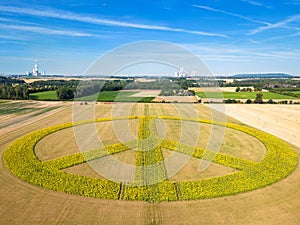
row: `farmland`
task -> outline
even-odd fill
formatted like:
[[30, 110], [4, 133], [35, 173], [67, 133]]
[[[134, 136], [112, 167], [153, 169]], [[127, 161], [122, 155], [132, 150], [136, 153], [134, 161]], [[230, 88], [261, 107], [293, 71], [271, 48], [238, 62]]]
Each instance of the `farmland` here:
[[43, 92], [39, 92], [30, 94], [30, 98], [38, 100], [58, 100], [56, 93], [56, 91], [47, 91]]
[[0, 116], [9, 115], [20, 115], [35, 111], [36, 110], [38, 110], [38, 108], [33, 106], [36, 104], [30, 102], [26, 103], [19, 101], [21, 102], [5, 101], [4, 101], [0, 103]]
[[[82, 98], [78, 98], [78, 100], [87, 101], [113, 102], [149, 102], [154, 101], [159, 102], [163, 101], [168, 102], [196, 102], [197, 100], [192, 96], [166, 96], [152, 97], [151, 94], [147, 95], [147, 91], [111, 91], [103, 91], [98, 94], [88, 96]], [[217, 92], [208, 91], [206, 92], [196, 92], [196, 95], [201, 98], [216, 99], [224, 98], [225, 99], [255, 99], [258, 92], [225, 92], [227, 91]], [[30, 98], [38, 100], [57, 101], [58, 99], [55, 91], [44, 91], [46, 92], [41, 92], [30, 94]], [[282, 100], [294, 100], [299, 99], [292, 96], [276, 93], [263, 91], [263, 99], [267, 100], [271, 99]], [[296, 94], [298, 92], [292, 92]]]
[[[112, 91], [103, 91], [98, 94], [96, 94], [88, 96], [81, 98], [77, 98], [77, 100], [87, 101], [91, 101], [112, 102], [116, 101], [121, 102], [136, 102], [140, 101], [145, 102], [149, 102], [155, 97], [142, 96], [144, 97], [136, 96], [134, 95], [138, 93], [137, 91], [124, 92]], [[39, 92], [31, 94], [30, 93], [30, 98], [38, 100], [43, 100], [54, 101], [58, 100], [56, 93], [56, 91], [46, 91], [44, 92]]]
[[291, 105], [289, 106], [281, 106], [267, 105], [260, 106], [250, 105], [227, 105], [226, 110], [229, 115], [241, 121], [246, 122], [250, 125], [257, 128], [280, 137], [286, 141], [290, 143], [295, 145], [300, 146], [300, 139], [298, 138], [300, 134], [299, 128], [300, 126], [300, 114], [299, 107]]
[[[298, 167], [289, 177], [264, 188], [241, 194], [211, 199], [205, 199], [194, 201], [183, 201], [152, 203], [137, 201], [116, 201], [90, 198], [56, 192], [28, 184], [14, 176], [1, 164], [0, 181], [2, 189], [0, 194], [1, 200], [1, 223], [38, 223], [49, 224], [66, 222], [70, 223], [111, 224], [121, 223], [130, 224], [191, 224], [208, 223], [213, 224], [228, 223], [232, 224], [251, 223], [274, 224], [296, 224], [299, 216], [298, 208], [300, 192], [298, 187], [300, 183], [300, 172]], [[260, 162], [265, 156], [265, 147], [255, 138], [239, 131], [228, 129], [225, 135], [224, 143], [220, 152], [248, 160]], [[3, 157], [3, 150], [16, 139], [33, 131], [71, 121], [72, 106], [68, 103], [62, 104], [63, 110], [52, 114], [39, 115], [38, 120], [33, 121], [25, 126], [20, 125], [17, 131], [12, 127], [1, 135], [1, 157]], [[52, 134], [41, 140], [36, 147], [36, 151], [39, 158], [46, 160], [76, 153], [76, 147], [72, 133], [72, 129], [67, 128]], [[184, 181], [231, 174], [236, 170], [227, 170], [218, 165], [213, 165], [201, 174], [197, 169], [200, 159], [193, 158], [186, 166], [170, 179], [174, 181]], [[171, 116], [179, 116], [179, 112], [172, 104], [148, 104], [146, 112], [144, 104], [133, 104], [129, 114], [141, 116], [146, 113], [150, 115]], [[126, 108], [127, 103], [110, 104], [98, 103], [96, 107], [96, 117], [110, 117], [115, 107], [120, 110]], [[211, 119], [211, 111], [208, 106], [200, 105], [184, 106], [180, 116], [187, 117], [192, 109], [197, 109], [197, 115], [203, 119]], [[116, 142], [117, 137], [111, 133], [112, 123], [103, 121], [103, 125], [98, 125], [99, 136], [103, 138], [107, 137], [104, 141], [109, 145]], [[178, 140], [179, 124], [175, 121], [167, 121], [165, 125], [168, 139]], [[202, 124], [201, 128], [203, 139], [198, 140], [199, 146], [205, 146], [210, 128], [210, 124]], [[119, 159], [129, 164], [136, 163], [134, 159], [134, 152], [125, 153], [115, 155]], [[129, 124], [132, 135], [138, 136], [139, 123], [136, 119]], [[76, 174], [86, 170], [82, 168], [77, 168], [67, 172]], [[167, 157], [173, 152], [162, 149], [162, 153]], [[240, 122], [228, 117], [227, 122], [240, 124]], [[232, 142], [238, 137], [242, 137], [243, 143]], [[80, 106], [83, 111], [93, 106]], [[294, 145], [293, 149], [299, 154], [300, 149]], [[90, 171], [85, 176], [97, 176]], [[186, 122], [189, 127], [193, 128], [192, 122]], [[84, 168], [91, 168], [86, 163]], [[56, 145], [52, 141], [56, 139]], [[242, 147], [243, 151], [237, 151]]]
[[[255, 99], [256, 96], [259, 92], [216, 92], [205, 92], [207, 93], [201, 92], [197, 92], [196, 95], [202, 98], [215, 98], [234, 99]], [[266, 99], [296, 99], [296, 98], [291, 96], [285, 95], [269, 92], [263, 92], [263, 98]]]
[[43, 102], [25, 101], [6, 101], [8, 100], [0, 102], [0, 128], [3, 128], [13, 124], [17, 121], [22, 121], [26, 122], [26, 119], [33, 118], [59, 108], [60, 103], [49, 103]]

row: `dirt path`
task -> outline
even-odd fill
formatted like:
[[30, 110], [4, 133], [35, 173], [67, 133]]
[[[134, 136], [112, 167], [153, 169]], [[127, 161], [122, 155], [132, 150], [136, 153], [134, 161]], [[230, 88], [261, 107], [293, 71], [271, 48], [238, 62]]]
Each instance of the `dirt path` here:
[[292, 144], [296, 145], [300, 147], [300, 106], [296, 105], [246, 105], [235, 104], [229, 105], [229, 103], [226, 107], [226, 114], [244, 123], [272, 134]]

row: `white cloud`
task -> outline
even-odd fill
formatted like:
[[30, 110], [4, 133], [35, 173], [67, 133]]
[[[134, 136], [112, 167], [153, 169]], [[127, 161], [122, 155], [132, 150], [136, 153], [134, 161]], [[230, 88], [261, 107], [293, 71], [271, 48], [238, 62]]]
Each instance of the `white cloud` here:
[[22, 36], [18, 35], [19, 36], [14, 35], [0, 34], [0, 39], [14, 40], [21, 41], [26, 40], [26, 38]]
[[283, 4], [290, 5], [300, 5], [300, 0], [287, 0], [283, 2], [285, 3]]
[[276, 50], [270, 47], [260, 46], [253, 49], [253, 46], [245, 47], [241, 47], [234, 45], [224, 45], [220, 44], [218, 45], [214, 44], [214, 45], [207, 43], [201, 43], [197, 44], [183, 44], [182, 46], [192, 50], [195, 54], [199, 55], [200, 58], [204, 60], [228, 61], [244, 61], [277, 60], [284, 59], [291, 60], [300, 58], [299, 50], [284, 49]]
[[269, 41], [284, 39], [287, 39], [293, 37], [298, 37], [300, 36], [300, 32], [297, 32], [292, 34], [286, 35], [277, 36], [265, 39], [264, 42]]
[[255, 44], [261, 44], [261, 42], [251, 39], [248, 39], [249, 42]]
[[240, 1], [245, 2], [252, 5], [257, 6], [264, 6], [262, 3], [250, 0], [242, 0]]
[[93, 35], [91, 34], [90, 34], [74, 31], [62, 30], [54, 29], [50, 29], [42, 27], [34, 26], [28, 26], [14, 25], [0, 24], [0, 26], [1, 28], [17, 30], [22, 31], [26, 31], [29, 33], [31, 32], [43, 34], [58, 35], [70, 36], [81, 37], [89, 37]]
[[96, 18], [97, 17], [84, 16], [68, 12], [63, 11], [45, 10], [38, 10], [26, 8], [13, 7], [7, 6], [0, 6], [0, 11], [4, 12], [24, 14], [36, 16], [44, 17], [74, 21], [92, 24], [104, 25], [109, 26], [124, 27], [140, 29], [155, 30], [167, 31], [194, 34], [199, 35], [206, 36], [227, 37], [223, 34], [204, 32], [202, 31], [190, 30], [179, 28], [174, 28], [166, 26], [152, 25], [136, 23], [132, 23], [115, 20]]
[[[250, 32], [249, 35], [253, 35], [264, 31], [276, 28], [294, 28], [292, 27], [287, 26], [289, 23], [297, 20], [300, 19], [300, 14], [297, 15], [295, 15], [287, 19], [277, 22], [278, 23], [269, 24], [265, 26], [259, 27]], [[298, 29], [296, 26], [295, 29]]]
[[249, 17], [248, 17], [238, 14], [227, 11], [214, 8], [206, 6], [200, 5], [193, 5], [193, 7], [202, 9], [210, 11], [222, 13], [228, 15], [235, 17], [237, 17], [244, 20], [252, 22], [266, 25], [270, 25], [270, 23], [263, 21], [253, 19]]
[[0, 22], [14, 23], [25, 24], [33, 25], [34, 23], [27, 22], [19, 20], [17, 20], [6, 18], [0, 17]]

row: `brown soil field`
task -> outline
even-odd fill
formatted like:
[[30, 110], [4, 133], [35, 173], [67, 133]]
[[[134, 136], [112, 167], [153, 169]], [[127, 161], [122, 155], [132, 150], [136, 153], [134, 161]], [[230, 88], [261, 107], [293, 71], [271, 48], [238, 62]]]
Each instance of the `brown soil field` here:
[[197, 102], [197, 100], [195, 96], [158, 96], [152, 100], [154, 101], [152, 102], [168, 102], [172, 103], [177, 102], [181, 103], [185, 102], [188, 103], [192, 103]]
[[226, 114], [239, 120], [244, 123], [265, 131], [279, 137], [288, 142], [295, 145], [300, 146], [300, 106], [296, 105], [242, 105], [226, 105]]
[[[159, 90], [153, 90], [141, 89], [137, 89], [133, 91], [135, 91], [139, 92], [130, 96], [132, 97], [154, 97], [158, 96], [161, 91]], [[121, 92], [130, 92], [133, 90], [121, 90]]]
[[[216, 126], [213, 130], [212, 125], [206, 124], [201, 124], [192, 122], [182, 121], [166, 121], [166, 132], [164, 138], [176, 141], [180, 141], [186, 144], [192, 145], [194, 142], [199, 147], [203, 148], [207, 148], [208, 143], [210, 138], [222, 138], [222, 144], [220, 147], [219, 151], [226, 154], [250, 160], [255, 161], [260, 161], [264, 158], [266, 150], [263, 144], [255, 138], [246, 134], [242, 132], [230, 129], [224, 130], [224, 136], [220, 135], [215, 136], [213, 134], [216, 129], [222, 129]], [[199, 133], [199, 137], [195, 135], [193, 133]], [[194, 138], [198, 138], [198, 140], [194, 140]], [[231, 141], [233, 140], [240, 140], [238, 141]]]
[[[0, 224], [115, 224], [173, 224], [278, 224], [299, 224], [300, 214], [300, 171], [299, 167], [288, 177], [270, 186], [242, 194], [218, 198], [195, 201], [165, 202], [153, 203], [130, 201], [103, 200], [77, 196], [56, 192], [31, 185], [12, 175], [3, 164], [3, 152], [8, 145], [18, 138], [30, 132], [56, 124], [72, 121], [72, 104], [62, 104], [57, 110], [20, 121], [16, 120], [15, 124], [0, 129]], [[230, 105], [227, 109], [227, 114], [239, 119], [244, 123], [248, 123], [253, 126], [264, 125], [268, 132], [278, 135], [282, 138], [295, 136], [292, 143], [299, 145], [296, 138], [299, 134], [299, 109], [295, 106], [284, 108], [278, 105], [263, 107], [253, 105], [253, 108], [238, 108], [238, 114], [235, 107]], [[178, 116], [178, 105], [166, 104], [137, 104], [130, 108], [127, 103], [113, 104], [97, 103], [96, 108], [96, 117], [111, 117], [113, 107], [120, 114], [126, 115], [128, 106], [131, 115], [143, 115], [145, 111], [149, 114]], [[181, 116], [188, 116], [191, 109], [196, 109], [199, 117], [206, 119], [211, 118], [212, 112], [207, 105], [197, 105], [183, 106]], [[178, 179], [191, 179], [185, 175], [196, 170], [198, 160], [193, 160], [183, 169], [189, 171], [183, 174], [177, 173]], [[116, 156], [129, 163], [134, 163], [132, 153]], [[249, 155], [258, 155], [254, 150], [246, 153], [245, 158]], [[206, 173], [215, 174], [217, 168], [213, 167]], [[82, 114], [92, 105], [82, 106]], [[237, 138], [241, 134], [231, 132], [232, 138]], [[241, 123], [232, 118], [227, 117], [227, 121]], [[300, 147], [294, 146], [295, 151], [300, 155]], [[260, 118], [260, 120], [250, 120], [249, 117]], [[235, 144], [248, 145], [249, 142]], [[237, 117], [244, 114], [245, 119]], [[261, 160], [262, 154], [255, 160]], [[251, 146], [255, 149], [257, 143]], [[237, 114], [230, 113], [231, 110]], [[198, 176], [192, 173], [189, 175]]]

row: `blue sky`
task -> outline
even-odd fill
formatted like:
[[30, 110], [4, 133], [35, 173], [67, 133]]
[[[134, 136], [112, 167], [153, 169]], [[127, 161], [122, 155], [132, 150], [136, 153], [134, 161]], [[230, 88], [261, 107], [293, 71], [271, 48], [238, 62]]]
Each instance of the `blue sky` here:
[[215, 75], [224, 74], [266, 72], [285, 72], [300, 75], [300, 0], [273, 1], [267, 0], [209, 0], [181, 1], [177, 0], [157, 1], [106, 1], [96, 0], [86, 1], [70, 0], [66, 1], [60, 0], [33, 1], [17, 0], [4, 1], [0, 0], [0, 73], [24, 74], [27, 70], [31, 70], [35, 59], [39, 59], [40, 69], [50, 74], [64, 74], [68, 75], [83, 74], [90, 64], [106, 52], [123, 44], [145, 40], [159, 40], [175, 43], [188, 49], [200, 57]]

